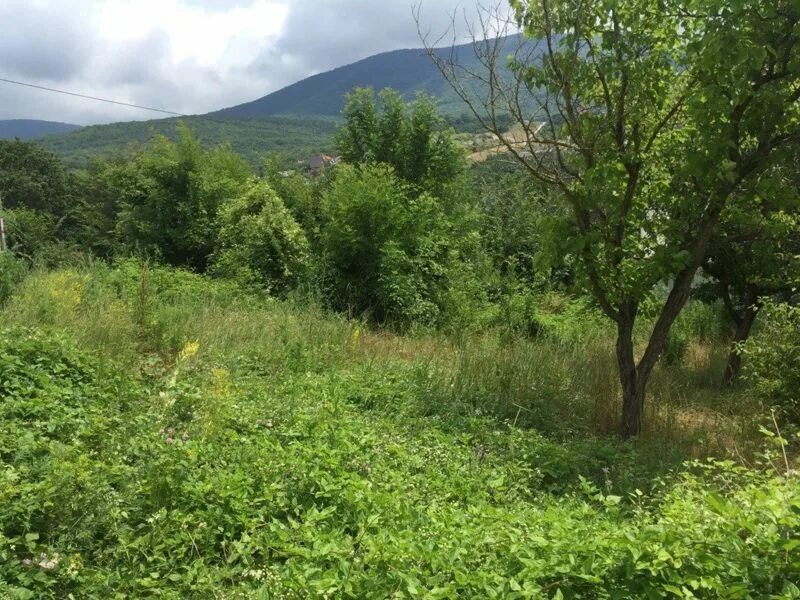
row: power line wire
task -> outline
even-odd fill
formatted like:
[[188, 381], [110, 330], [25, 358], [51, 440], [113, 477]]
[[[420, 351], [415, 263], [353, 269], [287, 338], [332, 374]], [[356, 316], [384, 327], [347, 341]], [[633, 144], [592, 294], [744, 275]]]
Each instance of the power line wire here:
[[[121, 106], [156, 112], [169, 115], [175, 117], [180, 117], [206, 121], [219, 124], [228, 125], [240, 123], [251, 129], [271, 133], [275, 133], [275, 128], [270, 128], [260, 127], [256, 124], [252, 123], [251, 119], [234, 117], [227, 120], [211, 118], [203, 115], [192, 115], [156, 108], [129, 103], [58, 89], [4, 78], [0, 78], [0, 82], [71, 96], [79, 98], [102, 102]], [[282, 115], [270, 115], [274, 117], [279, 117]]]
[[86, 99], [112, 104], [139, 109], [175, 116], [186, 117], [191, 116], [185, 114], [166, 110], [118, 101], [57, 89], [3, 78], [0, 78], [0, 82], [61, 94]]

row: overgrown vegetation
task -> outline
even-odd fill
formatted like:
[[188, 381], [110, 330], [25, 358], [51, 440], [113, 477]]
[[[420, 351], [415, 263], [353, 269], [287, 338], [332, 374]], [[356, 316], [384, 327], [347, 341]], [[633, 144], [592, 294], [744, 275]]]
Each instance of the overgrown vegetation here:
[[[609, 374], [601, 366], [567, 383], [529, 365], [569, 368], [579, 354], [570, 335], [591, 335], [592, 325], [570, 313], [553, 316], [553, 334], [530, 342], [487, 333], [459, 343], [431, 336], [397, 337], [316, 309], [277, 302], [224, 282], [130, 261], [115, 265], [35, 271], [19, 285], [0, 315], [2, 383], [0, 446], [4, 467], [0, 481], [0, 589], [7, 598], [143, 596], [182, 597], [472, 597], [723, 596], [738, 588], [741, 594], [793, 598], [799, 572], [800, 499], [796, 477], [785, 473], [779, 447], [757, 460], [767, 468], [753, 470], [726, 462], [697, 461], [673, 472], [681, 460], [707, 453], [689, 438], [665, 438], [669, 431], [683, 435], [687, 427], [666, 422], [635, 446], [595, 435], [592, 420], [570, 416], [593, 411], [589, 389]], [[741, 432], [705, 422], [697, 431], [744, 440]], [[611, 350], [598, 339], [597, 359], [613, 365]], [[664, 401], [675, 393], [665, 376], [653, 391], [664, 385]], [[671, 404], [679, 419], [689, 407]], [[520, 405], [517, 418], [500, 418]]]
[[[76, 172], [34, 144], [0, 141], [0, 189], [8, 246], [0, 260], [0, 594], [12, 598], [196, 597], [201, 598], [800, 598], [800, 488], [798, 484], [800, 336], [798, 312], [800, 189], [797, 177], [798, 16], [793, 3], [760, 3], [762, 18], [741, 5], [701, 0], [655, 9], [647, 2], [511, 3], [525, 32], [545, 35], [545, 52], [518, 54], [509, 67], [496, 62], [501, 43], [478, 46], [478, 60], [499, 77], [468, 89], [439, 61], [457, 91], [512, 102], [504, 114], [474, 112], [494, 157], [470, 166], [463, 145], [426, 95], [407, 103], [398, 92], [355, 89], [347, 98], [335, 158], [323, 157], [307, 172], [278, 155], [243, 157], [230, 145], [210, 146], [186, 123], [125, 155], [105, 157]], [[537, 103], [548, 118], [540, 124], [525, 116]]]

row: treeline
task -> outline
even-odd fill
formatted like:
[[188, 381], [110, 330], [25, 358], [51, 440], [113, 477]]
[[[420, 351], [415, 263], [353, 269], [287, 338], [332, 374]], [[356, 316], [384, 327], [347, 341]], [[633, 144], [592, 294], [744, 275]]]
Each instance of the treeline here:
[[128, 156], [96, 161], [84, 171], [69, 171], [56, 156], [28, 142], [2, 142], [0, 164], [9, 247], [19, 257], [54, 262], [77, 252], [105, 258], [134, 255], [255, 286], [280, 297], [299, 290], [317, 294], [332, 308], [403, 330], [417, 325], [432, 326], [487, 324], [496, 312], [500, 290], [512, 279], [533, 283], [541, 220], [547, 208], [513, 171], [498, 178], [489, 170], [480, 177], [468, 171], [461, 149], [432, 99], [424, 96], [407, 105], [396, 91], [383, 91], [378, 99], [371, 90], [357, 90], [348, 98], [345, 123], [336, 138], [342, 162], [314, 179], [301, 170], [288, 170], [279, 157], [267, 157], [257, 174], [230, 146], [204, 147], [188, 127], [179, 123], [176, 142], [161, 136]]

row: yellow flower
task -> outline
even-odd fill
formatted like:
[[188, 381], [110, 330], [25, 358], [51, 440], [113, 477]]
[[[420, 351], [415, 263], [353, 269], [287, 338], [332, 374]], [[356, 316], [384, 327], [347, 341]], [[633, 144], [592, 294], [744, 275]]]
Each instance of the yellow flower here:
[[192, 358], [198, 353], [200, 346], [198, 341], [188, 342], [181, 351], [178, 356], [178, 361], [184, 361], [188, 360]]

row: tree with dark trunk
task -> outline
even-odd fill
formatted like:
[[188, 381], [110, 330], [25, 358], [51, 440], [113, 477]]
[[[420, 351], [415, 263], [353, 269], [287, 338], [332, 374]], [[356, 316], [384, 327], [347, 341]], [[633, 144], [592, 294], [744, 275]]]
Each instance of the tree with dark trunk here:
[[775, 166], [753, 181], [752, 188], [745, 191], [722, 215], [720, 224], [712, 241], [702, 271], [714, 279], [700, 293], [701, 297], [713, 299], [721, 298], [733, 329], [732, 346], [722, 385], [731, 386], [738, 380], [742, 364], [741, 347], [748, 339], [765, 298], [785, 302], [800, 285], [800, 157], [797, 148], [791, 148]]
[[[640, 434], [648, 380], [666, 344], [668, 332], [687, 301], [723, 217], [753, 180], [772, 166], [782, 149], [800, 141], [800, 6], [793, 0], [754, 0], [746, 4], [720, 0], [513, 0], [510, 14], [499, 8], [485, 14], [473, 35], [475, 50], [483, 69], [462, 66], [455, 51], [448, 56], [427, 39], [431, 57], [476, 118], [537, 181], [556, 188], [571, 212], [561, 249], [574, 255], [584, 283], [604, 313], [618, 325], [616, 350], [622, 393], [621, 433], [625, 438]], [[638, 361], [633, 334], [642, 302], [656, 299], [655, 291], [666, 282], [672, 283]], [[510, 41], [520, 28], [524, 32], [508, 57]], [[500, 125], [511, 115], [511, 131]]]

